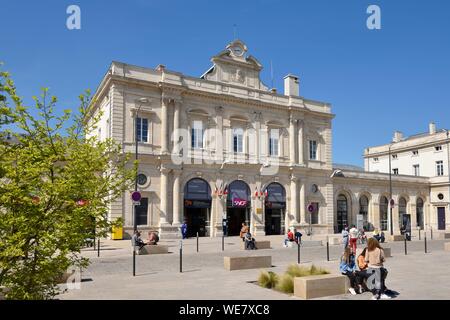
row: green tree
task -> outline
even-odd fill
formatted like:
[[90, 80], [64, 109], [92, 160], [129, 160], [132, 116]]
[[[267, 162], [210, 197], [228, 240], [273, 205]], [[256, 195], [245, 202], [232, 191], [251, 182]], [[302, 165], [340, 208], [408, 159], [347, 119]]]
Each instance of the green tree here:
[[122, 153], [118, 144], [111, 139], [99, 141], [95, 134], [100, 114], [89, 116], [91, 101], [89, 92], [80, 96], [80, 105], [77, 113], [66, 110], [59, 116], [55, 111], [57, 99], [49, 94], [47, 89], [43, 89], [40, 98], [33, 97], [38, 116], [34, 116], [28, 107], [24, 106], [8, 73], [2, 72], [0, 78], [0, 131], [5, 123], [11, 123], [20, 133], [10, 133], [16, 139], [9, 140], [0, 135], [0, 285], [9, 288], [8, 299], [50, 299], [59, 293], [58, 280], [69, 267], [86, 268], [89, 261], [80, 254], [87, 237], [105, 237], [112, 227], [121, 225], [121, 219], [112, 222], [107, 217], [108, 206], [115, 199], [131, 188], [136, 166], [130, 165], [129, 155]]

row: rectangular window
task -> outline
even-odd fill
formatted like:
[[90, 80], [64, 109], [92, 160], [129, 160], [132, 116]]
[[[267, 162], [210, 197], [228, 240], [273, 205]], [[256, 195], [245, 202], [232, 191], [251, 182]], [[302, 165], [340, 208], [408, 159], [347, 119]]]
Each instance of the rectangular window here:
[[271, 131], [270, 129], [269, 146], [269, 152], [270, 156], [279, 156], [279, 130], [277, 129], [272, 129]]
[[398, 175], [399, 174], [399, 170], [400, 169], [397, 168], [393, 169], [393, 173], [394, 175]]
[[420, 168], [418, 164], [414, 165], [413, 166], [413, 172], [415, 176], [420, 176], [420, 172], [419, 168]]
[[419, 152], [418, 150], [414, 150], [413, 152], [412, 150], [412, 155], [415, 156], [417, 156]]
[[243, 129], [241, 128], [234, 128], [233, 131], [233, 149], [235, 153], [243, 153]]
[[437, 176], [443, 176], [444, 174], [444, 170], [443, 161], [438, 161], [436, 162]]
[[317, 160], [317, 141], [312, 140], [310, 141], [309, 142], [309, 152], [310, 160]]
[[204, 134], [202, 122], [200, 121], [193, 121], [192, 125], [191, 134], [191, 147], [195, 149], [202, 149], [203, 147], [203, 138]]
[[437, 151], [442, 151], [442, 146], [436, 146], [435, 149]]
[[136, 124], [136, 134], [138, 142], [148, 142], [148, 119], [144, 118], [139, 118], [138, 116]]
[[379, 162], [379, 158], [375, 157], [377, 158], [373, 158], [374, 163], [375, 162]]
[[392, 157], [392, 159], [396, 160], [398, 158], [397, 154], [393, 154]]

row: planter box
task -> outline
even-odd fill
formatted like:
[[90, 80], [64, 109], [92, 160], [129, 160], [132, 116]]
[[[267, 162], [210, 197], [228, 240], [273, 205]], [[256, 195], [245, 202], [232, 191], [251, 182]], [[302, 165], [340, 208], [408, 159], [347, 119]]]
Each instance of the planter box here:
[[314, 276], [298, 277], [294, 278], [294, 295], [301, 298], [305, 299], [309, 299], [330, 296], [338, 295], [347, 293], [349, 286], [349, 281], [347, 277], [343, 275], [331, 274], [326, 275], [318, 275]]
[[263, 268], [268, 268], [272, 267], [272, 261], [271, 256], [249, 256], [245, 257], [224, 257], [224, 265], [225, 269], [229, 271], [238, 270], [248, 269]]
[[445, 244], [444, 242], [444, 250], [446, 251], [450, 251], [450, 242], [446, 242]]
[[[255, 244], [257, 249], [271, 249], [271, 245], [270, 241], [256, 241]], [[245, 241], [243, 241], [240, 248], [245, 250]]]
[[135, 252], [139, 255], [160, 254], [167, 254], [169, 253], [168, 248], [168, 246], [164, 245], [146, 245], [139, 250], [138, 248]]

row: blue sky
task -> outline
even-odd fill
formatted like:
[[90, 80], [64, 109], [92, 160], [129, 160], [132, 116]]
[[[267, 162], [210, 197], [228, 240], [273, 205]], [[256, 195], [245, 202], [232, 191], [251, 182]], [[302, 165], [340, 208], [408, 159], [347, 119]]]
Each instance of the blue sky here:
[[[95, 90], [112, 60], [149, 67], [162, 63], [172, 70], [199, 77], [210, 65], [210, 57], [222, 50], [233, 38], [233, 24], [237, 24], [237, 36], [247, 44], [250, 52], [265, 66], [261, 75], [264, 82], [270, 86], [270, 60], [274, 69], [274, 86], [283, 92], [283, 76], [290, 72], [300, 76], [300, 94], [308, 98], [331, 103], [336, 117], [333, 122], [333, 162], [361, 165], [364, 147], [387, 143], [397, 129], [408, 135], [426, 131], [430, 121], [435, 121], [438, 128], [450, 128], [450, 0], [391, 0], [387, 1], [343, 0], [285, 1], [262, 0], [194, 1], [149, 1], [139, 0], [117, 1], [96, 0], [84, 1], [44, 0], [40, 1], [0, 0], [0, 60], [6, 64], [2, 68], [11, 72], [26, 102], [44, 86], [51, 88], [51, 93], [58, 96], [60, 110], [77, 105], [77, 96], [86, 88]], [[66, 9], [71, 3], [81, 7], [81, 30], [67, 30], [66, 25]], [[380, 5], [382, 30], [370, 30], [366, 28], [367, 7], [372, 4]]]

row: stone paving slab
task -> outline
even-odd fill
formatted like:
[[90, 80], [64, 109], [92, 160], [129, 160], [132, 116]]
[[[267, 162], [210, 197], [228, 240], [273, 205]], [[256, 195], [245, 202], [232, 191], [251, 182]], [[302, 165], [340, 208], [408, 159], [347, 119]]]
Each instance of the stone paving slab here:
[[[223, 257], [232, 254], [245, 256], [250, 254], [240, 249], [240, 239], [236, 237], [225, 238], [226, 247], [224, 252], [221, 251], [221, 239], [212, 238], [203, 238], [200, 252], [196, 252], [196, 239], [188, 239], [183, 242], [183, 273], [179, 273], [179, 265], [178, 240], [160, 242], [169, 245], [169, 254], [137, 257], [137, 277], [132, 277], [132, 258], [129, 241], [102, 241], [101, 257], [97, 259], [97, 252], [88, 247], [82, 254], [91, 259], [91, 264], [82, 276], [84, 280], [81, 284], [81, 290], [72, 290], [59, 296], [59, 299], [215, 299], [237, 300], [244, 299], [283, 299], [299, 299], [294, 297], [271, 290], [261, 288], [254, 283], [259, 275], [260, 269], [227, 272], [223, 267]], [[386, 262], [389, 273], [386, 286], [401, 293], [397, 299], [450, 299], [450, 271], [450, 253], [443, 250], [445, 241], [428, 241], [428, 255], [423, 252], [423, 242], [413, 241], [408, 243], [408, 256], [404, 255], [404, 243], [390, 243], [393, 257]], [[333, 273], [338, 273], [339, 258], [342, 250], [341, 246], [330, 246], [330, 261], [326, 261], [326, 247], [301, 247], [301, 262], [305, 265], [315, 264], [328, 269]], [[267, 269], [279, 273], [284, 272], [289, 264], [297, 263], [297, 248], [282, 248], [282, 236], [269, 237], [258, 237], [271, 242], [273, 248], [270, 252], [273, 268]], [[365, 300], [371, 297], [370, 293], [354, 296], [349, 294], [325, 298], [323, 299]], [[251, 251], [251, 255], [267, 255], [267, 250]]]

